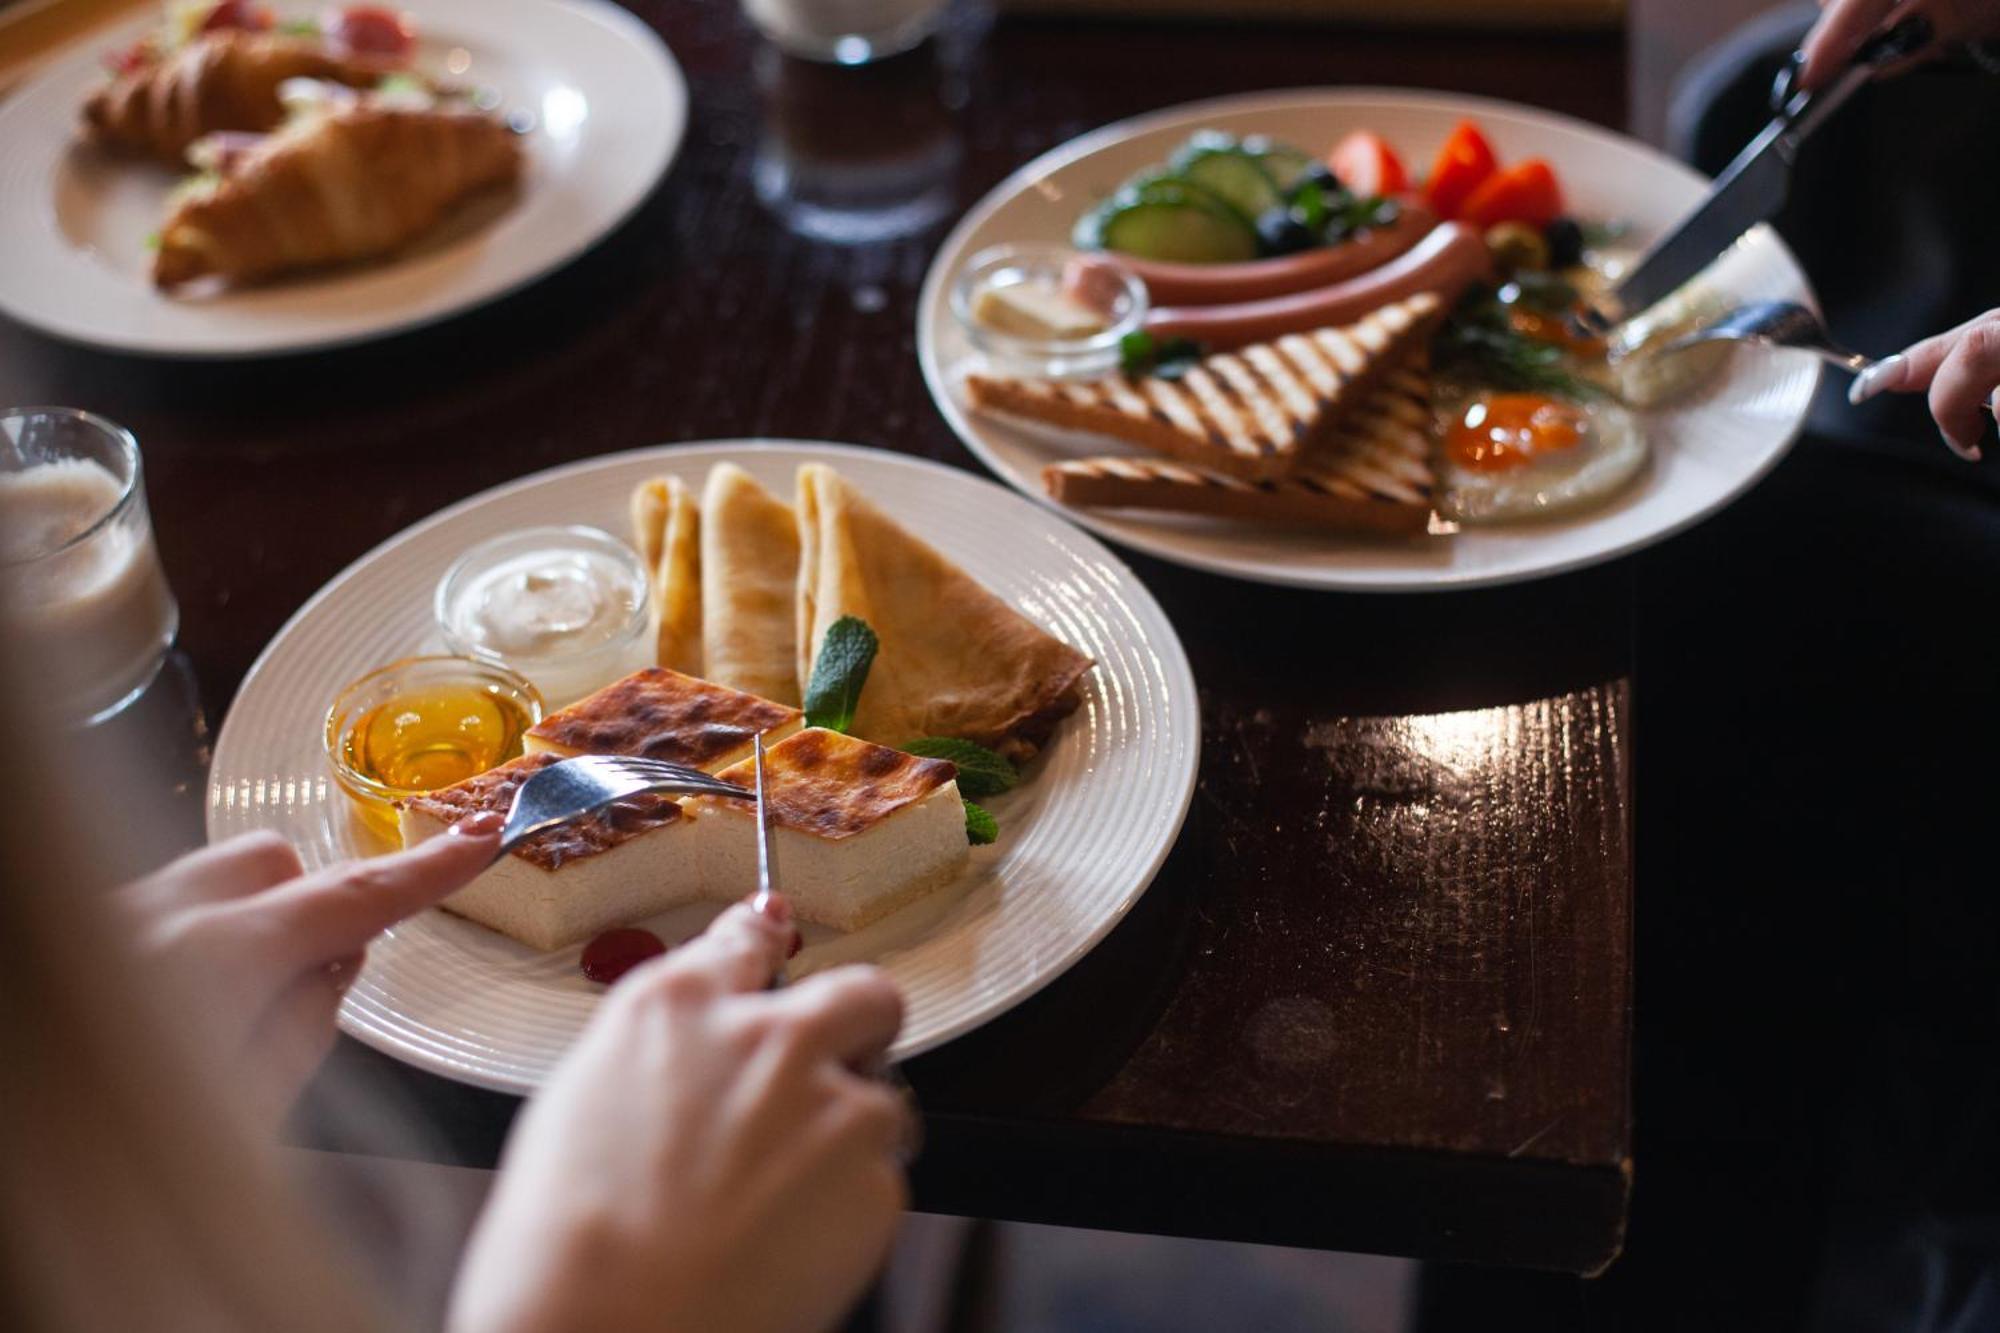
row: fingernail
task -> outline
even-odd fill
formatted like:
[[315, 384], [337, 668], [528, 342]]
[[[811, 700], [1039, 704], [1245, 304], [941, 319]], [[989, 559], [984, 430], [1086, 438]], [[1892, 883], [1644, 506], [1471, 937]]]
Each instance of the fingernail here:
[[487, 837], [501, 832], [505, 824], [504, 816], [495, 811], [478, 811], [452, 825], [448, 831], [451, 835], [469, 837]]
[[780, 895], [776, 893], [768, 894], [753, 894], [744, 900], [768, 920], [782, 926], [790, 926], [792, 919], [792, 912], [788, 902]]
[[1874, 396], [1901, 376], [1905, 362], [1902, 354], [1895, 354], [1877, 362], [1858, 374], [1852, 382], [1848, 395], [1851, 404], [1859, 404]]

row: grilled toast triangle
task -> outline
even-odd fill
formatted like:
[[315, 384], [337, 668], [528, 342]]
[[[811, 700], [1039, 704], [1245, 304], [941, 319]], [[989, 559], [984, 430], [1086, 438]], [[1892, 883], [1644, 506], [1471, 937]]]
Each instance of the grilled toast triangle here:
[[1273, 522], [1295, 522], [1340, 529], [1404, 533], [1424, 532], [1432, 512], [1436, 481], [1430, 461], [1430, 387], [1427, 373], [1414, 367], [1391, 372], [1342, 427], [1320, 442], [1288, 477], [1254, 481], [1168, 460], [1132, 456], [1068, 460], [1047, 466], [1042, 475], [1049, 494], [1061, 503], [1082, 506], [1124, 507], [1199, 513]]
[[1423, 293], [1385, 306], [1351, 325], [1291, 335], [1208, 356], [1177, 377], [1116, 375], [1080, 382], [968, 375], [965, 387], [974, 410], [1048, 426], [1109, 436], [1236, 478], [1266, 480], [1285, 476], [1346, 419], [1389, 367], [1408, 362], [1444, 311], [1437, 294]]

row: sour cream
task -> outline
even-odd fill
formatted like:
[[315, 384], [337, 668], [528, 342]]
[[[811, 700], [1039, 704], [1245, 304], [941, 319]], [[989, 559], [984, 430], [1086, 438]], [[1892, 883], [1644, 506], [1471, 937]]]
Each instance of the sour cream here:
[[452, 651], [503, 663], [529, 677], [553, 707], [561, 706], [650, 663], [652, 644], [645, 569], [634, 552], [605, 533], [591, 528], [557, 527], [523, 530], [474, 548], [461, 558], [440, 584], [436, 606], [441, 632]]

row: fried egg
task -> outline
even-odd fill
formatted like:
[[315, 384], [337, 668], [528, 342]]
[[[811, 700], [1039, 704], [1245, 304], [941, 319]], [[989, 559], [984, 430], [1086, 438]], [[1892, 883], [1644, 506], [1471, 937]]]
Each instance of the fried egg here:
[[1537, 393], [1483, 392], [1466, 402], [1444, 425], [1442, 444], [1443, 516], [1469, 524], [1504, 522], [1559, 514], [1600, 502], [1629, 484], [1647, 461], [1645, 436], [1629, 413], [1608, 401], [1581, 402]]

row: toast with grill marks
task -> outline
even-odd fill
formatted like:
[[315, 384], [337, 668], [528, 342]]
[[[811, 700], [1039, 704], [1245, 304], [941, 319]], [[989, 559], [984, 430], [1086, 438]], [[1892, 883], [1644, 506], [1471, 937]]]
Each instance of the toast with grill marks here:
[[1431, 514], [1436, 481], [1430, 461], [1430, 394], [1427, 374], [1414, 368], [1393, 372], [1366, 400], [1348, 423], [1314, 449], [1289, 477], [1256, 481], [1169, 461], [1139, 457], [1113, 457], [1063, 461], [1046, 467], [1042, 477], [1050, 495], [1063, 504], [1192, 512], [1262, 521], [1300, 523], [1330, 528], [1393, 533], [1424, 532]]
[[1355, 324], [1292, 335], [1205, 357], [1179, 376], [1116, 376], [1081, 382], [968, 375], [965, 387], [974, 410], [1045, 426], [1114, 437], [1225, 475], [1255, 481], [1285, 477], [1348, 419], [1389, 367], [1407, 363], [1443, 314], [1443, 304], [1434, 293], [1423, 293], [1381, 308]]

